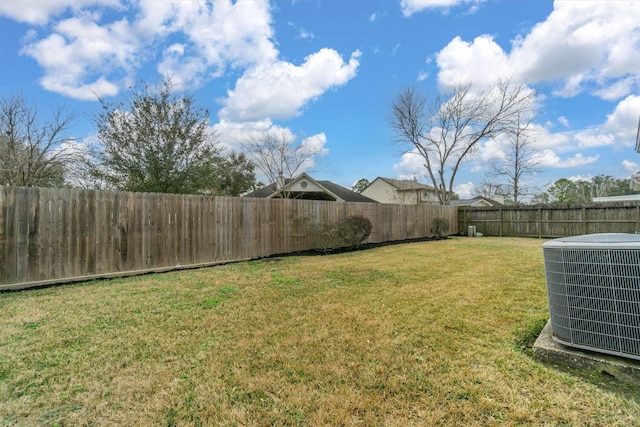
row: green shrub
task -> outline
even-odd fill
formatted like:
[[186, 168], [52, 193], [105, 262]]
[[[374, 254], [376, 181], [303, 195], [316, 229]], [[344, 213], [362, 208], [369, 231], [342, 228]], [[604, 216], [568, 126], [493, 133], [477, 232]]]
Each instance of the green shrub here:
[[370, 236], [372, 229], [371, 221], [367, 218], [361, 215], [354, 215], [345, 218], [334, 224], [327, 224], [316, 227], [313, 231], [315, 242], [315, 249], [326, 252], [341, 248], [351, 248], [356, 247], [361, 244]]
[[361, 215], [356, 215], [352, 216], [349, 216], [342, 220], [338, 224], [338, 234], [342, 244], [347, 247], [353, 247], [361, 244], [370, 236], [372, 229], [372, 224], [369, 219]]
[[450, 223], [447, 219], [440, 217], [435, 217], [431, 228], [431, 232], [436, 239], [441, 239], [447, 236], [450, 227]]
[[337, 247], [336, 227], [332, 225], [322, 225], [318, 226], [312, 226], [312, 233], [314, 241], [314, 249], [323, 252], [328, 252]]

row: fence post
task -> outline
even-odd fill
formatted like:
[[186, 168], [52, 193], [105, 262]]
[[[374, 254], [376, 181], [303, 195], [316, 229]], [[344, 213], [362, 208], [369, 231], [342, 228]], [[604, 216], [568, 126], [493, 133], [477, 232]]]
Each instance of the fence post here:
[[503, 235], [503, 210], [501, 207], [499, 210], [499, 236], [502, 237]]
[[463, 221], [462, 227], [460, 231], [464, 232], [465, 229], [466, 231], [467, 223], [467, 210], [462, 207], [458, 209], [462, 211], [463, 215], [462, 217]]
[[542, 209], [540, 208], [538, 208], [538, 238], [541, 238], [542, 236]]
[[582, 209], [583, 227], [583, 234], [587, 234], [587, 227], [586, 212], [587, 212], [585, 207], [583, 205]]

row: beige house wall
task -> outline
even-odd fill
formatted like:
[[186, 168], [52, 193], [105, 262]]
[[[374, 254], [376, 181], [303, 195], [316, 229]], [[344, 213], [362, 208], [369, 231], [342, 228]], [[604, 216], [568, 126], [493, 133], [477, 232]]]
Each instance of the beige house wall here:
[[436, 195], [428, 192], [427, 194], [426, 189], [417, 189], [399, 190], [394, 186], [382, 179], [376, 179], [360, 194], [382, 203], [405, 204], [415, 204], [438, 201]]
[[400, 203], [397, 199], [396, 193], [396, 189], [383, 180], [377, 179], [370, 184], [361, 194], [374, 200], [380, 203]]

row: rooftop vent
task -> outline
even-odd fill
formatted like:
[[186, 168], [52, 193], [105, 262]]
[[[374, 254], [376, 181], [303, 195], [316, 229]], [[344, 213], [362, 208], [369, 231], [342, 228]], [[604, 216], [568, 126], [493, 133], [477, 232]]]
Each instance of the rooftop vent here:
[[603, 233], [555, 239], [543, 244], [544, 260], [553, 339], [563, 345], [640, 360], [640, 235], [617, 233]]

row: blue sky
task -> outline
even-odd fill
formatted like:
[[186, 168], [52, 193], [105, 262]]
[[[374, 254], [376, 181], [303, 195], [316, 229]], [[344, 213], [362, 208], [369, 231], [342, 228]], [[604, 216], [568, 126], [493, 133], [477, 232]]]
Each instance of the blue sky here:
[[[588, 178], [601, 173], [625, 179], [640, 168], [640, 155], [634, 151], [640, 108], [640, 1], [446, 0], [217, 0], [3, 0], [0, 4], [0, 90], [3, 94], [22, 93], [45, 113], [51, 107], [62, 104], [79, 118], [70, 135], [79, 143], [90, 143], [95, 133], [91, 120], [98, 110], [96, 95], [115, 100], [133, 83], [143, 80], [154, 84], [163, 76], [196, 98], [200, 105], [211, 110], [210, 123], [224, 145], [237, 150], [239, 141], [268, 131], [289, 132], [316, 153], [307, 170], [314, 178], [331, 180], [348, 188], [359, 179], [416, 177], [427, 183], [419, 158], [406, 152], [409, 147], [396, 144], [388, 123], [394, 96], [411, 85], [430, 98], [462, 82], [481, 87], [500, 77], [521, 79], [538, 93], [535, 146], [541, 157], [543, 171], [531, 177], [532, 184], [544, 186], [561, 177]], [[490, 164], [504, 157], [505, 149], [500, 140], [485, 141], [459, 172], [454, 187], [463, 198], [475, 187], [486, 181]]]

